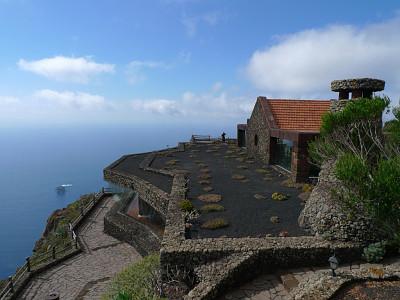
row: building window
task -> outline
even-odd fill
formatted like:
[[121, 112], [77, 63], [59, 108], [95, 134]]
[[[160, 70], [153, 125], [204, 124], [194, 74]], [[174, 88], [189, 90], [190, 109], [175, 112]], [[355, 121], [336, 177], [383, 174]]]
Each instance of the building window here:
[[277, 139], [275, 159], [275, 164], [288, 171], [291, 172], [292, 147], [293, 143], [294, 142], [287, 140], [281, 139]]
[[254, 138], [254, 146], [258, 146], [258, 135], [256, 134]]

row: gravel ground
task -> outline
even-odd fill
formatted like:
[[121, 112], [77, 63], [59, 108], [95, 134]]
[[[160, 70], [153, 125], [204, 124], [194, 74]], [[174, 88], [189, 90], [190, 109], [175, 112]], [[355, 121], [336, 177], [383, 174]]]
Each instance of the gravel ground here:
[[[196, 210], [200, 212], [200, 217], [194, 221], [190, 238], [208, 238], [225, 236], [234, 238], [245, 237], [263, 237], [267, 235], [278, 236], [281, 231], [287, 231], [289, 236], [303, 236], [308, 234], [299, 227], [297, 220], [303, 207], [298, 196], [302, 190], [283, 186], [279, 184], [287, 178], [269, 167], [254, 161], [244, 150], [234, 147], [230, 147], [226, 144], [218, 146], [211, 144], [188, 146], [185, 152], [177, 152], [166, 155], [157, 155], [151, 166], [152, 168], [187, 170], [188, 185], [189, 189], [187, 196], [194, 204]], [[222, 199], [218, 204], [223, 205], [226, 210], [222, 212], [202, 212], [201, 207], [208, 204], [196, 198], [200, 195], [209, 193], [221, 195]], [[206, 221], [215, 218], [225, 218], [229, 223], [228, 227], [212, 230], [202, 229], [201, 225]], [[210, 182], [209, 186], [198, 183], [203, 179], [197, 177], [202, 174], [208, 174], [212, 177], [206, 180]], [[274, 192], [287, 196], [287, 200], [279, 201], [275, 200], [271, 197]], [[242, 175], [250, 181], [246, 183], [236, 179], [231, 179], [234, 174]], [[259, 169], [268, 171], [269, 175], [257, 173]], [[279, 222], [273, 223], [270, 219], [274, 216], [278, 217]], [[212, 191], [208, 192], [204, 191], [204, 187], [213, 187]], [[168, 165], [168, 161], [179, 160], [173, 165]], [[202, 173], [201, 169], [210, 169], [209, 173]], [[261, 195], [264, 199], [256, 199], [254, 195]], [[246, 169], [241, 169], [237, 167], [245, 165]], [[264, 181], [267, 176], [270, 181]]]

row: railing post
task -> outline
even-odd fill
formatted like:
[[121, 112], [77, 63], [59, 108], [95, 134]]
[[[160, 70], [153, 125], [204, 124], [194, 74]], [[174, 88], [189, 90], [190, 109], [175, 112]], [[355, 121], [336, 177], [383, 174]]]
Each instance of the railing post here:
[[95, 204], [96, 200], [96, 196], [94, 194], [93, 199], [93, 204]]
[[52, 248], [52, 256], [54, 260], [56, 257], [56, 247], [55, 244]]
[[80, 206], [79, 204], [80, 208], [81, 216], [85, 215], [83, 213], [83, 207], [80, 202]]
[[78, 249], [78, 238], [76, 235], [75, 242], [75, 249]]
[[14, 289], [12, 288], [14, 288], [12, 280], [12, 276], [9, 276], [8, 279], [9, 282], [8, 285], [10, 289], [10, 292], [13, 293], [14, 293]]
[[30, 257], [26, 257], [27, 271], [30, 272], [31, 270], [30, 261]]

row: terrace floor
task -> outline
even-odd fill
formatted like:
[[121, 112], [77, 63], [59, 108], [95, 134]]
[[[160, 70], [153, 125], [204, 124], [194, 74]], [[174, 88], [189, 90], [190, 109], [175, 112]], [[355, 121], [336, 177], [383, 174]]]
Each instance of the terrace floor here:
[[[246, 237], [265, 237], [266, 235], [277, 236], [284, 231], [290, 236], [302, 236], [309, 235], [299, 227], [297, 220], [302, 208], [302, 200], [298, 197], [303, 190], [280, 185], [287, 178], [272, 168], [256, 161], [244, 150], [233, 145], [223, 144], [198, 144], [188, 146], [184, 152], [167, 151], [161, 152], [156, 156], [150, 166], [152, 168], [186, 173], [188, 191], [186, 195], [193, 203], [200, 216], [192, 222], [191, 234], [190, 238], [215, 238], [223, 236], [235, 238]], [[201, 208], [210, 203], [199, 200], [199, 195], [213, 194], [221, 196], [221, 200], [217, 204], [222, 205], [226, 210], [219, 212], [204, 212]], [[202, 228], [202, 223], [215, 218], [225, 218], [229, 223], [229, 227], [211, 230]], [[276, 192], [285, 196], [286, 200], [278, 201], [271, 197]]]

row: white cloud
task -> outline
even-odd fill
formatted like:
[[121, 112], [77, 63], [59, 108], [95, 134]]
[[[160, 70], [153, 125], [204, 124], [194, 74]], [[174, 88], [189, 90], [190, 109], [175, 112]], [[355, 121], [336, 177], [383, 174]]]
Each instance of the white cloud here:
[[330, 95], [330, 81], [337, 79], [368, 77], [377, 78], [385, 80], [389, 89], [394, 88], [400, 93], [400, 87], [397, 83], [400, 79], [400, 16], [381, 24], [369, 24], [362, 28], [351, 26], [332, 25], [324, 28], [306, 30], [293, 34], [279, 37], [277, 44], [255, 52], [249, 61], [245, 69], [245, 76], [256, 88], [272, 94], [276, 97], [321, 97], [321, 95]]
[[88, 93], [80, 92], [70, 92], [72, 91], [59, 92], [47, 89], [42, 90], [38, 91], [33, 95], [37, 98], [46, 100], [50, 102], [50, 104], [54, 104], [58, 106], [72, 110], [85, 111], [105, 111], [108, 107], [107, 103], [103, 96], [97, 95], [93, 95]]
[[63, 82], [88, 83], [91, 77], [103, 73], [108, 73], [113, 74], [115, 65], [109, 64], [102, 64], [91, 61], [91, 57], [82, 57], [78, 58], [61, 56], [56, 56], [52, 58], [45, 58], [40, 60], [26, 61], [22, 59], [19, 60], [18, 65], [20, 69], [32, 72], [50, 79]]
[[229, 18], [229, 14], [225, 12], [217, 11], [210, 11], [197, 16], [191, 16], [184, 14], [182, 17], [181, 21], [184, 26], [185, 26], [186, 32], [189, 37], [192, 37], [196, 35], [198, 25], [205, 24], [210, 26], [214, 26], [221, 21], [225, 21]]
[[19, 98], [6, 96], [0, 96], [0, 105], [12, 105], [20, 103], [20, 102]]
[[146, 76], [140, 71], [144, 68], [157, 68], [168, 69], [172, 67], [168, 65], [163, 62], [151, 61], [133, 61], [131, 62], [130, 62], [127, 68], [128, 82], [132, 84], [137, 84], [135, 83], [143, 82], [146, 78]]
[[148, 99], [146, 100], [136, 99], [131, 101], [131, 105], [134, 110], [154, 114], [172, 116], [178, 115], [182, 115], [184, 113], [179, 109], [179, 105], [176, 101], [163, 99]]

